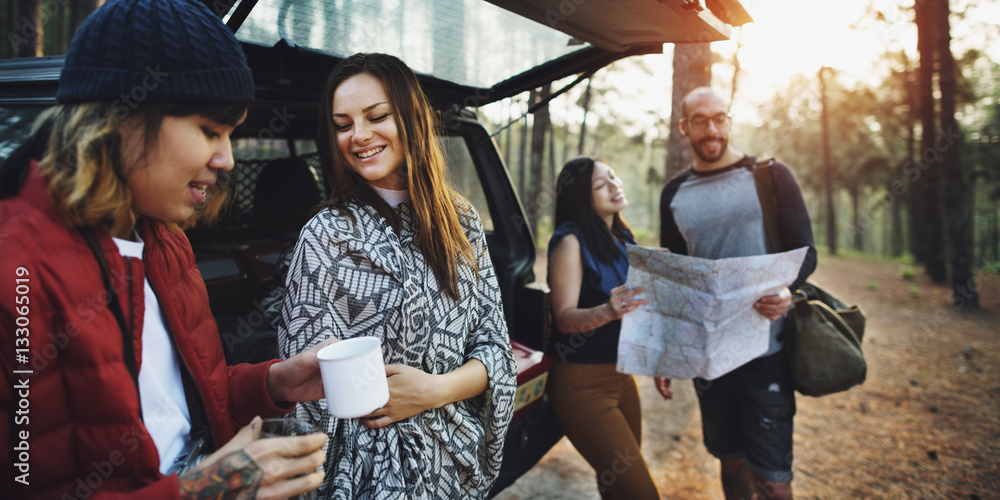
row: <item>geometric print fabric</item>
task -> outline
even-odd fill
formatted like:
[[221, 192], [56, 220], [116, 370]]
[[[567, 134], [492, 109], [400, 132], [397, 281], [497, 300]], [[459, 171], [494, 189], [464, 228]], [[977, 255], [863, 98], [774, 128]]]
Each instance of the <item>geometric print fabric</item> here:
[[286, 359], [332, 336], [342, 339], [364, 336], [381, 337], [385, 364], [401, 363], [434, 374], [447, 373], [476, 358], [485, 365], [489, 378], [488, 389], [481, 395], [424, 412], [381, 429], [369, 429], [358, 419], [335, 419], [326, 412], [326, 399], [298, 404], [295, 415], [315, 423], [328, 432], [326, 478], [319, 491], [321, 497], [340, 499], [433, 499], [484, 498], [499, 473], [504, 438], [513, 412], [516, 372], [495, 273], [478, 213], [465, 199], [456, 198], [462, 226], [472, 246], [477, 266], [459, 265], [459, 301], [444, 296], [415, 243], [414, 211], [409, 201], [392, 208], [401, 225], [399, 235], [373, 208], [352, 202], [348, 207], [355, 219], [329, 209], [322, 210], [303, 227], [289, 268], [278, 333], [279, 355]]

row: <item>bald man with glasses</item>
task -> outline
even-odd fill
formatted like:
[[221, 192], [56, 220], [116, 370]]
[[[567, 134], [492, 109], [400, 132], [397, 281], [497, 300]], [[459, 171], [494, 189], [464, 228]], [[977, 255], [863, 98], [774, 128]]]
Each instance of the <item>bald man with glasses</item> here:
[[[788, 167], [778, 161], [772, 164], [771, 171], [782, 248], [769, 248], [753, 174], [756, 159], [729, 146], [731, 121], [726, 100], [711, 88], [701, 87], [690, 92], [682, 101], [681, 133], [688, 139], [695, 156], [693, 166], [669, 181], [661, 194], [661, 246], [675, 253], [710, 259], [753, 256], [808, 246], [809, 250], [795, 282], [779, 294], [762, 297], [753, 305], [758, 312], [772, 321], [770, 347], [765, 354], [714, 380], [695, 378], [694, 383], [699, 400], [705, 446], [721, 463], [722, 486], [727, 499], [753, 498], [792, 499], [792, 438], [795, 397], [782, 335], [785, 315], [792, 305], [791, 292], [799, 287], [815, 269], [817, 259], [809, 216], [798, 184]], [[657, 388], [665, 398], [671, 397], [670, 379], [656, 379]]]

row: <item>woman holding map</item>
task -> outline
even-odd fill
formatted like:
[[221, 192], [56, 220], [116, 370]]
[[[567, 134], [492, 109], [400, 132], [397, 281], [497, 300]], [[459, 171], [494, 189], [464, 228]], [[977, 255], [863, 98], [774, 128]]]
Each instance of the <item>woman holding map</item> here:
[[631, 230], [620, 214], [628, 206], [621, 180], [606, 163], [588, 156], [569, 161], [563, 168], [557, 180], [555, 231], [549, 243], [548, 282], [551, 290], [554, 333], [546, 350], [554, 360], [548, 383], [549, 397], [556, 417], [570, 441], [595, 470], [601, 496], [605, 499], [659, 499], [659, 493], [641, 453], [641, 412], [638, 390], [633, 376], [616, 372], [617, 348], [622, 316], [647, 302], [638, 296], [644, 289], [626, 289], [628, 262], [625, 243], [635, 243]]

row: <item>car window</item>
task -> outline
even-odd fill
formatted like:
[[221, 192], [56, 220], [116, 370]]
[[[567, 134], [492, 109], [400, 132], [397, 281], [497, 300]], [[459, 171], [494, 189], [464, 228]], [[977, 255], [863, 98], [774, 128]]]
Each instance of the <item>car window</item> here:
[[283, 38], [292, 44], [344, 55], [360, 52], [384, 52], [401, 58], [417, 73], [429, 74], [458, 84], [486, 88], [556, 58], [589, 47], [586, 43], [570, 43], [570, 37], [549, 25], [536, 22], [481, 0], [357, 0], [350, 2], [339, 0], [259, 0], [236, 33], [237, 38], [271, 47]]
[[35, 120], [46, 108], [42, 107], [14, 108], [6, 108], [0, 107], [0, 163], [6, 160], [9, 155], [29, 137]]
[[482, 184], [478, 176], [475, 165], [466, 141], [462, 136], [441, 136], [440, 140], [445, 153], [448, 172], [455, 189], [470, 201], [479, 213], [485, 231], [490, 232], [494, 230], [493, 223]]

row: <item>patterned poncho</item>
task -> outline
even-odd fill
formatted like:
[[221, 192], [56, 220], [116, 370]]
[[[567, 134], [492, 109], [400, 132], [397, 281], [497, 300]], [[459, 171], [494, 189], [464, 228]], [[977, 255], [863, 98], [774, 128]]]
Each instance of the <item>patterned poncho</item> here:
[[343, 339], [364, 336], [380, 336], [385, 363], [405, 364], [432, 374], [449, 373], [475, 357], [485, 365], [490, 380], [487, 390], [479, 396], [430, 410], [379, 429], [369, 429], [358, 419], [338, 419], [328, 414], [325, 399], [298, 405], [297, 416], [318, 424], [328, 432], [326, 478], [318, 493], [325, 499], [433, 499], [484, 498], [498, 475], [504, 438], [513, 412], [516, 373], [498, 287], [479, 216], [467, 202], [458, 204], [460, 219], [476, 258], [476, 268], [461, 264], [458, 282], [459, 302], [445, 296], [415, 242], [414, 210], [408, 201], [393, 208], [402, 226], [398, 237], [389, 223], [370, 207], [350, 204], [356, 223], [344, 214], [324, 209], [303, 227], [288, 273], [278, 337], [279, 353], [285, 359], [332, 336]]

